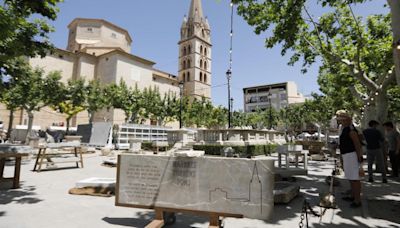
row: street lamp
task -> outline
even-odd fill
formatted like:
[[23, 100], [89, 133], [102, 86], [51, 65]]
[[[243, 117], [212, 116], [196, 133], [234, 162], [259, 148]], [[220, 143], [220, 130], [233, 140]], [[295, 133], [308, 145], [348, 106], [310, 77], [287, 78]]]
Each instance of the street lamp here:
[[231, 96], [230, 101], [230, 108], [231, 112], [230, 117], [231, 115], [231, 122], [233, 122], [233, 100], [234, 100]]
[[184, 85], [183, 81], [181, 81], [179, 82], [180, 96], [180, 105], [179, 120], [179, 128], [181, 129], [183, 127], [182, 116], [182, 105], [183, 89]]
[[272, 103], [271, 99], [272, 100], [271, 88], [270, 86], [268, 95], [269, 105], [269, 129], [272, 129]]
[[231, 75], [232, 73], [230, 69], [228, 69], [226, 73], [227, 80], [228, 92], [228, 128], [231, 128], [231, 102], [230, 89], [230, 85]]

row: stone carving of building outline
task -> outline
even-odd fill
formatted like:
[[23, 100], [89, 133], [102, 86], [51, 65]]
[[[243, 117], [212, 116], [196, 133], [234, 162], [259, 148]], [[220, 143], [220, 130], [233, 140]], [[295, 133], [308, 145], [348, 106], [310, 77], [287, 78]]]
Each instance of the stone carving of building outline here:
[[227, 200], [239, 202], [251, 202], [251, 190], [252, 190], [251, 186], [256, 172], [256, 175], [258, 182], [260, 185], [260, 212], [262, 215], [262, 205], [263, 207], [262, 195], [263, 191], [262, 190], [263, 188], [261, 180], [259, 176], [256, 160], [253, 167], [252, 177], [249, 183], [249, 187], [248, 198], [240, 198], [230, 197], [228, 196], [228, 192], [224, 190], [224, 189], [220, 187], [216, 187], [215, 189], [211, 190], [209, 190], [209, 202], [213, 201], [212, 200], [212, 194], [218, 191], [219, 191], [225, 194], [225, 199]]

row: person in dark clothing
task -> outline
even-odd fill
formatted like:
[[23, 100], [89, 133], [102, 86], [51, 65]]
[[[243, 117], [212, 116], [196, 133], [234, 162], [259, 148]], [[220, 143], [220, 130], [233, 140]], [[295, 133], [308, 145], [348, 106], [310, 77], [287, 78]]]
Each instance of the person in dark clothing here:
[[380, 169], [382, 173], [382, 181], [383, 183], [387, 183], [386, 173], [386, 169], [384, 161], [384, 155], [382, 146], [384, 141], [383, 135], [381, 133], [377, 128], [379, 125], [378, 121], [372, 120], [368, 122], [369, 128], [368, 128], [363, 131], [363, 135], [365, 140], [367, 144], [367, 156], [368, 168], [369, 182], [373, 182], [373, 171], [372, 167], [376, 158], [376, 167]]
[[390, 160], [392, 167], [392, 177], [398, 177], [399, 168], [400, 160], [400, 134], [394, 127], [393, 123], [391, 122], [387, 122], [383, 124], [383, 125], [385, 129], [386, 137], [387, 149], [389, 154]]
[[361, 144], [358, 133], [353, 124], [352, 123], [352, 119], [350, 114], [343, 110], [338, 110], [340, 111], [336, 112], [337, 120], [342, 124], [343, 128], [339, 138], [339, 146], [343, 161], [343, 168], [345, 173], [345, 177], [350, 181], [351, 189], [351, 197], [345, 197], [345, 200], [353, 201], [349, 207], [356, 208], [361, 206], [361, 183], [360, 179], [359, 170], [362, 160], [362, 155]]

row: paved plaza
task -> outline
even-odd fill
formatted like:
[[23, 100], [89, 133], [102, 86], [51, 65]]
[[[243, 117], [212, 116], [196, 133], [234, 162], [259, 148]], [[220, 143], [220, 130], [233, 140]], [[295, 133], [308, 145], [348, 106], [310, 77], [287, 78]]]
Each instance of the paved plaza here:
[[[77, 181], [91, 177], [103, 177], [112, 178], [116, 176], [116, 168], [101, 166], [104, 157], [97, 153], [84, 155], [85, 168], [79, 168], [52, 170], [39, 172], [32, 172], [34, 162], [33, 158], [23, 161], [21, 173], [21, 189], [9, 189], [3, 184], [0, 191], [0, 227], [26, 228], [81, 227], [143, 227], [150, 222], [154, 215], [152, 210], [118, 207], [114, 206], [115, 197], [101, 197], [74, 195], [68, 194], [68, 190], [74, 187]], [[315, 216], [309, 215], [309, 227], [400, 227], [399, 213], [400, 209], [400, 179], [389, 179], [388, 184], [382, 184], [378, 175], [373, 183], [363, 182], [363, 204], [361, 208], [353, 209], [349, 207], [349, 203], [341, 200], [341, 193], [347, 190], [348, 184], [345, 180], [341, 179], [339, 187], [335, 187], [335, 193], [339, 209], [327, 211], [321, 220]], [[272, 219], [268, 221], [249, 219], [236, 219], [228, 218], [223, 221], [224, 227], [252, 228], [261, 227], [299, 227], [300, 213], [305, 198], [319, 214], [320, 210], [316, 205], [319, 201], [318, 192], [327, 192], [329, 187], [325, 182], [326, 176], [330, 174], [333, 167], [333, 161], [320, 162], [310, 161], [309, 166], [309, 176], [296, 176], [296, 183], [301, 186], [301, 195], [288, 204], [275, 206]], [[170, 227], [208, 227], [208, 218], [194, 216], [189, 214], [178, 214], [176, 223]], [[13, 171], [11, 164], [6, 164], [5, 176], [11, 176]]]

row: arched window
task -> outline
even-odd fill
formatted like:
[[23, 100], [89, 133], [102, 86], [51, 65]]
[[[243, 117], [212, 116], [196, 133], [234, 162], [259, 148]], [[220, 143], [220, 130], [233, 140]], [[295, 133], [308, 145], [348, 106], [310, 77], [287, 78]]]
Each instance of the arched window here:
[[207, 83], [207, 74], [204, 74], [204, 83]]
[[182, 69], [185, 69], [186, 65], [186, 62], [187, 61], [183, 60]]
[[186, 74], [184, 72], [182, 76], [182, 81], [185, 81], [186, 77]]
[[203, 60], [200, 60], [200, 68], [203, 68]]
[[207, 56], [207, 48], [204, 48], [204, 55]]
[[202, 82], [203, 80], [203, 76], [202, 72], [199, 73], [200, 77], [200, 81]]
[[190, 68], [191, 66], [191, 62], [189, 58], [187, 61], [187, 68]]
[[201, 44], [200, 49], [200, 53], [202, 56], [203, 52], [203, 46]]
[[191, 52], [191, 45], [189, 45], [188, 48], [188, 54], [192, 53]]
[[207, 70], [207, 61], [204, 61], [204, 69]]
[[186, 47], [184, 47], [183, 50], [183, 54], [185, 57], [186, 53]]
[[190, 72], [187, 72], [186, 79], [187, 82], [191, 81], [190, 80]]

